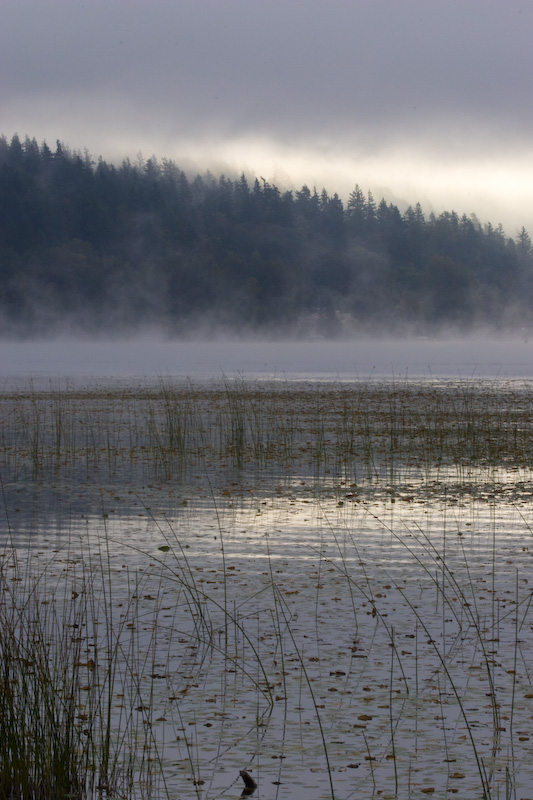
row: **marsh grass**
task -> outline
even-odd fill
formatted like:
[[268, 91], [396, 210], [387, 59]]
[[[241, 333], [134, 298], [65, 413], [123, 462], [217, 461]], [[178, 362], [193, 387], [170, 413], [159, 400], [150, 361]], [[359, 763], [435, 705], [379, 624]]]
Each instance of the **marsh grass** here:
[[519, 384], [461, 383], [457, 384], [357, 383], [349, 385], [249, 384], [238, 378], [207, 386], [175, 385], [166, 380], [145, 389], [87, 390], [51, 386], [48, 391], [4, 392], [0, 397], [3, 424], [1, 464], [5, 480], [29, 479], [162, 480], [185, 477], [200, 465], [269, 474], [290, 471], [322, 477], [330, 475], [354, 482], [377, 479], [397, 483], [412, 470], [434, 477], [440, 468], [496, 465], [529, 468], [533, 453], [532, 399], [529, 388]]
[[[121, 604], [120, 619], [114, 619], [113, 611], [116, 601], [111, 591], [105, 553], [84, 554], [71, 552], [69, 548], [50, 561], [36, 574], [23, 567], [12, 557], [4, 554], [0, 574], [0, 796], [17, 800], [48, 800], [52, 798], [125, 797], [133, 794], [133, 787], [150, 787], [152, 783], [153, 761], [159, 759], [150, 732], [132, 710], [146, 703], [145, 690], [135, 677], [144, 671], [144, 651], [134, 639], [139, 610], [135, 599], [140, 589], [138, 584], [131, 586], [128, 601]], [[123, 712], [117, 698], [126, 698]]]

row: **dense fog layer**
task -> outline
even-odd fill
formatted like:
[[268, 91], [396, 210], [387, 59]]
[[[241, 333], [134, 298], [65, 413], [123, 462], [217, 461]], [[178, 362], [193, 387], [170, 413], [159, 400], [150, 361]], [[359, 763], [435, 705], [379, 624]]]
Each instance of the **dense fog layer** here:
[[189, 378], [200, 381], [223, 377], [253, 379], [302, 380], [365, 380], [373, 378], [406, 379], [418, 377], [432, 378], [533, 378], [533, 341], [524, 336], [504, 339], [489, 338], [481, 336], [470, 338], [359, 339], [347, 341], [273, 341], [213, 340], [195, 341], [167, 340], [152, 336], [128, 339], [106, 340], [65, 339], [30, 341], [4, 341], [0, 343], [2, 378], [5, 386], [15, 380], [20, 382], [75, 381], [106, 379], [149, 381], [170, 378]]

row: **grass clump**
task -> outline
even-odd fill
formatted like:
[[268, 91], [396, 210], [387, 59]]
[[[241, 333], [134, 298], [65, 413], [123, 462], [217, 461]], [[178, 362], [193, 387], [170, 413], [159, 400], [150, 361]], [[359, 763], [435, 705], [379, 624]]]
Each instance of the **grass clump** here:
[[19, 581], [23, 580], [17, 573], [15, 564], [4, 564], [0, 576], [2, 603], [0, 607], [0, 796], [21, 799], [84, 797], [94, 774], [83, 739], [79, 709], [82, 674], [80, 646], [66, 628], [60, 633], [61, 623], [48, 601], [40, 602], [37, 591], [21, 592]]
[[80, 753], [80, 732], [75, 723], [76, 716], [73, 707], [77, 687], [76, 674], [51, 675], [54, 666], [48, 662], [46, 644], [41, 641], [35, 625], [26, 619], [16, 623], [1, 617], [0, 666], [2, 676], [0, 684], [0, 796], [7, 798], [60, 798], [85, 796], [84, 775], [87, 779], [87, 764], [83, 765], [83, 752]]
[[152, 781], [152, 763], [141, 754], [154, 750], [149, 730], [144, 729], [131, 712], [121, 716], [117, 708], [117, 698], [126, 698], [131, 709], [144, 703], [136, 678], [142, 654], [127, 645], [128, 619], [137, 620], [133, 603], [117, 628], [112, 616], [112, 598], [103, 593], [94, 569], [83, 566], [82, 574], [65, 581], [57, 577], [57, 564], [50, 561], [36, 577], [22, 569], [14, 556], [3, 555], [0, 574], [0, 797], [16, 800], [83, 800], [95, 797], [129, 797], [135, 794], [134, 785], [147, 787]]

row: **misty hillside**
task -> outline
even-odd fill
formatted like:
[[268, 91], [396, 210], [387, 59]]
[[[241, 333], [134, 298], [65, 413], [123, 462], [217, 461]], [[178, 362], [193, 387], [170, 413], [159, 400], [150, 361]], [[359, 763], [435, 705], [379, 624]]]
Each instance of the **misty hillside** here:
[[119, 167], [72, 152], [58, 142], [54, 150], [27, 137], [23, 142], [16, 135], [10, 142], [0, 137], [0, 331], [7, 334], [54, 333], [65, 329], [87, 331], [118, 329], [131, 330], [155, 324], [168, 333], [209, 332], [223, 328], [235, 332], [338, 336], [359, 332], [408, 329], [421, 334], [453, 325], [465, 331], [481, 325], [505, 330], [530, 325], [533, 306], [533, 254], [530, 237], [524, 228], [512, 239], [499, 227], [480, 223], [474, 215], [459, 217], [453, 210], [426, 216], [419, 204], [404, 211], [355, 187], [345, 205], [337, 195], [303, 186], [296, 192], [283, 191], [263, 180], [230, 179], [209, 174], [189, 178], [172, 160], [123, 161]]

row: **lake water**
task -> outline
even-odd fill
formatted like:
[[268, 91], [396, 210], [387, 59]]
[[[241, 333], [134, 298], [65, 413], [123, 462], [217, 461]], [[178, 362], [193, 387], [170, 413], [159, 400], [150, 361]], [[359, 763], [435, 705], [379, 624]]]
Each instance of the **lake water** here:
[[[526, 341], [293, 343], [177, 343], [143, 339], [135, 342], [3, 343], [2, 372], [3, 575], [11, 575], [14, 558], [22, 575], [39, 577], [37, 596], [63, 613], [79, 602], [91, 609], [91, 623], [75, 627], [87, 667], [87, 687], [105, 685], [107, 664], [101, 653], [119, 652], [110, 704], [115, 733], [138, 758], [134, 796], [148, 795], [147, 763], [154, 764], [152, 796], [207, 799], [239, 797], [243, 787], [238, 771], [246, 768], [259, 784], [253, 797], [265, 800], [449, 797], [502, 799], [532, 797], [533, 687], [533, 610], [531, 578], [533, 507], [531, 430], [533, 417], [531, 345]], [[200, 395], [208, 411], [199, 415], [168, 388], [189, 378], [203, 385], [224, 375], [239, 378]], [[199, 442], [188, 470], [179, 466], [180, 424], [189, 424]], [[241, 378], [264, 386], [264, 394], [245, 395]], [[18, 583], [6, 582], [3, 594], [17, 601]], [[274, 401], [271, 388], [288, 382], [285, 395]], [[348, 383], [347, 394], [338, 394], [338, 382]], [[89, 715], [81, 699], [80, 720]], [[235, 452], [244, 436], [242, 458]]]

